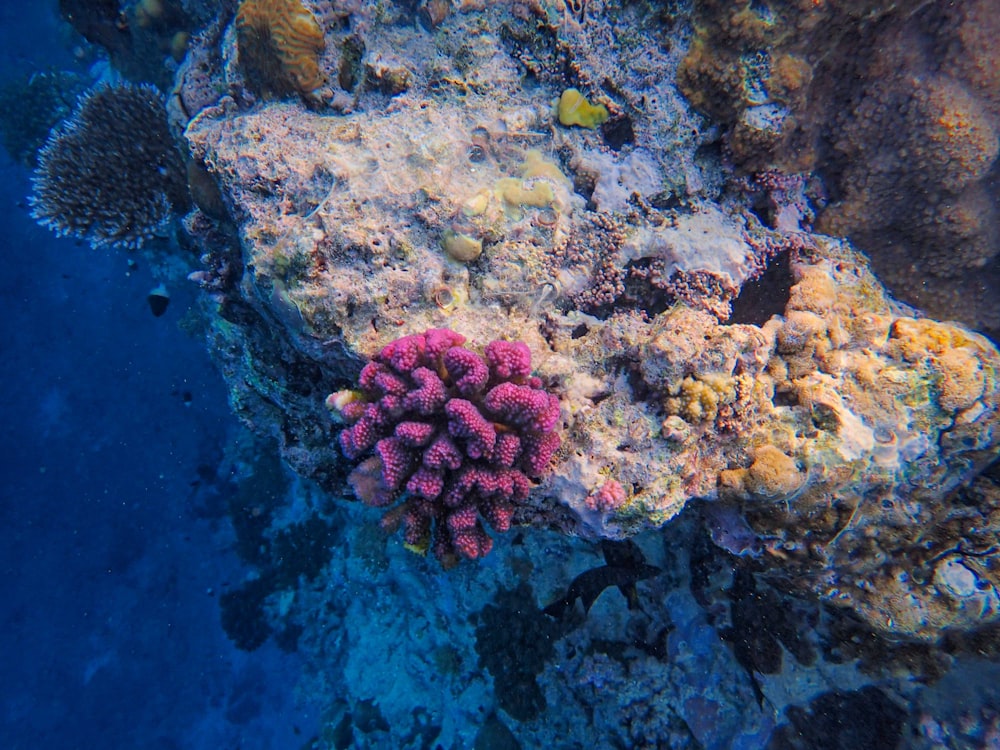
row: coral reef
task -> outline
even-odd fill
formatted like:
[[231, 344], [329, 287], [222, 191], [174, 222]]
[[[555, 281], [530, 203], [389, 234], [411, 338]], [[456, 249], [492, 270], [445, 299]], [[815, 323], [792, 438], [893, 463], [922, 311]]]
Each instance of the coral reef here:
[[992, 301], [1000, 289], [996, 235], [991, 230], [997, 216], [998, 87], [989, 40], [998, 32], [996, 0], [980, 0], [953, 6], [927, 2], [915, 8], [892, 2], [859, 3], [720, 2], [705, 0], [696, 3], [696, 34], [679, 72], [678, 82], [693, 104], [725, 125], [725, 143], [732, 160], [751, 173], [821, 174], [826, 188], [814, 192], [819, 211], [818, 230], [848, 237], [871, 255], [876, 271], [892, 291], [935, 317], [957, 319], [995, 335], [1000, 331], [1000, 318]]
[[[348, 484], [336, 453], [335, 424], [315, 394], [349, 386], [367, 360], [404, 395], [419, 387], [411, 364], [394, 369], [392, 342], [447, 328], [475, 341], [522, 340], [531, 353], [535, 373], [561, 404], [563, 448], [537, 486], [510, 484], [518, 505], [513, 521], [593, 538], [620, 539], [668, 522], [696, 497], [714, 503], [730, 528], [721, 532], [792, 588], [854, 610], [874, 628], [923, 640], [1000, 617], [989, 541], [999, 528], [991, 513], [957, 504], [950, 494], [998, 455], [998, 352], [991, 343], [957, 325], [922, 319], [892, 302], [861, 256], [844, 243], [803, 233], [805, 180], [770, 171], [753, 182], [771, 198], [772, 231], [735, 199], [712, 200], [719, 179], [698, 156], [702, 124], [686, 110], [668, 83], [686, 48], [663, 45], [662, 14], [647, 14], [641, 2], [609, 14], [590, 4], [584, 22], [542, 4], [498, 4], [443, 14], [427, 28], [399, 7], [338, 3], [320, 23], [327, 41], [317, 69], [333, 89], [310, 98], [257, 104], [232, 64], [209, 65], [192, 86], [232, 92], [200, 110], [184, 131], [193, 156], [217, 182], [238, 231], [239, 252], [205, 252], [214, 266], [198, 275], [221, 307], [212, 338], [241, 416], [278, 437], [287, 461], [328, 490], [352, 489], [371, 503], [401, 500], [385, 523], [408, 523], [407, 541], [418, 547], [456, 542], [431, 527], [471, 530], [459, 553], [477, 558], [490, 543], [475, 511], [448, 522], [431, 510], [403, 519], [418, 504], [447, 490], [415, 473], [424, 433], [447, 430], [448, 414], [393, 435], [398, 418], [378, 427], [348, 401], [337, 401], [354, 424], [343, 434], [348, 455], [363, 461]], [[599, 128], [561, 127], [557, 101], [571, 87], [609, 113]], [[469, 460], [487, 452], [472, 412], [455, 413]], [[840, 31], [877, 21], [850, 3]], [[804, 74], [792, 59], [779, 66], [787, 89]], [[236, 39], [220, 34], [221, 60], [233, 60]], [[390, 396], [372, 381], [361, 389], [374, 402]], [[915, 578], [898, 576], [903, 558], [923, 572]], [[211, 224], [201, 212], [187, 225], [204, 233]], [[614, 85], [595, 86], [607, 70], [618, 71]]]
[[201, 110], [218, 102], [224, 92], [218, 83], [224, 64], [220, 44], [227, 27], [228, 16], [223, 15], [190, 39], [187, 52], [176, 73], [173, 88], [167, 100], [168, 121], [172, 131], [180, 139], [187, 124]]
[[[904, 4], [866, 0], [551, 1], [224, 0], [213, 23], [188, 40], [189, 18], [206, 16], [205, 0], [131, 0], [127, 4], [62, 2], [122, 69], [177, 69], [166, 111], [151, 87], [98, 88], [42, 150], [33, 208], [40, 222], [99, 247], [139, 247], [182, 208], [189, 279], [201, 286], [201, 330], [227, 384], [233, 410], [268, 446], [240, 435], [244, 455], [221, 466], [208, 493], [221, 542], [251, 569], [219, 590], [223, 627], [239, 649], [298, 649], [308, 672], [301, 691], [321, 706], [315, 747], [606, 747], [720, 749], [891, 746], [905, 736], [917, 747], [985, 745], [997, 738], [996, 671], [981, 668], [1000, 654], [1000, 350], [943, 311], [985, 328], [996, 302], [968, 285], [994, 290], [998, 123], [994, 1]], [[909, 284], [929, 316], [889, 296]], [[171, 135], [188, 149], [186, 164], [171, 148]], [[812, 233], [814, 223], [851, 241]], [[140, 39], [153, 51], [133, 58]]]
[[186, 210], [188, 198], [182, 162], [168, 131], [162, 97], [153, 87], [126, 84], [100, 87], [81, 97], [73, 115], [54, 130], [40, 153], [33, 180], [32, 213], [39, 222], [59, 234], [88, 241], [95, 248], [137, 248], [165, 229], [175, 209]]
[[479, 520], [484, 518], [496, 532], [508, 531], [517, 507], [526, 501], [532, 482], [547, 474], [559, 441], [559, 399], [543, 390], [541, 381], [531, 376], [531, 350], [522, 342], [493, 341], [485, 347], [484, 358], [462, 346], [465, 337], [443, 328], [393, 340], [361, 371], [358, 391], [341, 392], [330, 397], [334, 407], [352, 425], [341, 433], [339, 441], [346, 456], [355, 461], [374, 449], [375, 455], [361, 463], [349, 479], [356, 495], [366, 503], [381, 507], [394, 503], [405, 490], [406, 499], [383, 519], [383, 526], [403, 525], [407, 546], [422, 552], [432, 545], [435, 556], [446, 564], [458, 554], [470, 560], [485, 556], [494, 544]]

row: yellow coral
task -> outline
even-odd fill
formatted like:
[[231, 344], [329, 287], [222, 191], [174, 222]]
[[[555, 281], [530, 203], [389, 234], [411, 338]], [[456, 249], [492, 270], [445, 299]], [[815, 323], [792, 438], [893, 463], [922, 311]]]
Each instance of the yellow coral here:
[[462, 209], [463, 213], [469, 217], [478, 216], [484, 213], [489, 205], [490, 195], [490, 191], [483, 189], [464, 202]]
[[984, 395], [986, 384], [986, 375], [983, 370], [981, 361], [969, 348], [949, 349], [942, 353], [938, 361], [941, 371], [939, 403], [945, 410], [958, 411], [969, 408]]
[[527, 179], [536, 178], [547, 178], [557, 185], [564, 184], [572, 185], [571, 181], [559, 168], [555, 163], [546, 160], [541, 152], [536, 149], [528, 149], [521, 165], [522, 176]]
[[532, 206], [541, 208], [550, 205], [554, 200], [555, 196], [551, 185], [546, 182], [537, 182], [531, 183], [515, 178], [502, 178], [496, 182], [496, 194], [506, 204], [512, 207]]
[[745, 487], [750, 494], [758, 497], [770, 499], [787, 497], [793, 494], [803, 485], [805, 478], [798, 469], [794, 460], [773, 445], [763, 445], [755, 451], [754, 460], [745, 477]]
[[677, 395], [666, 399], [665, 406], [669, 413], [681, 416], [689, 423], [714, 420], [718, 414], [719, 406], [734, 401], [736, 396], [735, 380], [729, 376], [707, 373], [695, 378], [688, 376], [681, 382]]
[[940, 407], [950, 411], [960, 411], [970, 407], [983, 396], [987, 383], [987, 375], [982, 366], [981, 355], [982, 349], [978, 344], [977, 338], [952, 325], [921, 319], [900, 318], [893, 323], [888, 351], [910, 363], [926, 362], [933, 368], [938, 389]]
[[263, 93], [280, 95], [293, 91], [308, 93], [320, 87], [324, 82], [319, 66], [319, 59], [325, 48], [323, 33], [314, 16], [299, 0], [242, 0], [236, 17], [240, 62], [246, 71], [249, 84]]
[[442, 237], [442, 245], [448, 255], [455, 260], [464, 263], [475, 261], [481, 254], [484, 246], [481, 240], [464, 233], [447, 230]]
[[748, 499], [753, 498], [770, 500], [788, 498], [804, 486], [806, 477], [798, 468], [794, 460], [772, 444], [766, 444], [755, 449], [753, 462], [749, 468], [724, 469], [718, 474], [718, 485], [720, 497], [734, 499]]

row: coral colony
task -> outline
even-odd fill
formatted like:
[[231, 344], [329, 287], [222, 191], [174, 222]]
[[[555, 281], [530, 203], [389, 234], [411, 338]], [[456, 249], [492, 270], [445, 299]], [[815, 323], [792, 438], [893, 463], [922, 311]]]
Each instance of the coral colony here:
[[187, 205], [183, 165], [167, 128], [162, 96], [153, 86], [124, 84], [112, 86], [105, 85], [82, 97], [72, 117], [56, 129], [40, 152], [34, 180], [33, 216], [60, 235], [86, 240], [95, 248], [138, 248], [164, 229], [172, 218], [174, 208]]
[[[766, 562], [798, 591], [849, 608], [874, 629], [926, 640], [1000, 616], [1000, 566], [990, 564], [1000, 532], [989, 500], [967, 509], [951, 498], [1000, 452], [1000, 355], [992, 342], [952, 321], [957, 316], [990, 329], [991, 293], [948, 294], [956, 313], [922, 318], [892, 299], [867, 262], [847, 241], [807, 232], [809, 221], [861, 238], [892, 213], [916, 246], [913, 280], [974, 277], [993, 290], [995, 198], [985, 194], [999, 151], [996, 80], [986, 73], [997, 15], [986, 0], [904, 14], [890, 2], [871, 11], [878, 25], [831, 4], [759, 14], [754, 4], [738, 4], [735, 27], [707, 0], [678, 25], [635, 4], [616, 14], [597, 4], [517, 2], [483, 5], [247, 0], [193, 39], [164, 116], [158, 93], [132, 85], [98, 88], [40, 154], [33, 204], [38, 221], [98, 246], [138, 248], [187, 205], [178, 193], [171, 133], [182, 134], [193, 209], [182, 218], [187, 241], [202, 257], [192, 277], [211, 295], [210, 340], [244, 421], [278, 438], [286, 462], [333, 494], [345, 492], [343, 458], [357, 462], [350, 488], [369, 504], [391, 506], [383, 523], [403, 526], [407, 545], [447, 558], [481, 558], [492, 546], [483, 524], [502, 531], [515, 522], [595, 539], [619, 539], [665, 525], [695, 500], [711, 502], [772, 550]], [[822, 35], [828, 27], [855, 28], [873, 38], [870, 70], [835, 65], [855, 58], [852, 34]], [[728, 128], [723, 143], [747, 178], [706, 157], [719, 137], [692, 105]], [[333, 399], [348, 427], [338, 439], [323, 400], [365, 367], [358, 391]], [[909, 71], [933, 51], [944, 60], [922, 89]], [[839, 201], [810, 204], [822, 177], [839, 184]], [[662, 34], [690, 21], [689, 45], [659, 44]], [[895, 186], [925, 196], [918, 223]], [[856, 102], [848, 114], [816, 112], [832, 102]], [[481, 355], [461, 347], [461, 337], [489, 344]], [[813, 77], [840, 81], [813, 91]], [[871, 162], [891, 167], [869, 180]]]
[[374, 449], [374, 453], [350, 477], [356, 495], [370, 505], [386, 507], [405, 493], [404, 503], [388, 513], [382, 524], [392, 527], [402, 520], [407, 546], [418, 551], [428, 549], [433, 529], [433, 551], [438, 560], [450, 561], [456, 552], [471, 560], [489, 553], [493, 542], [480, 523], [482, 517], [498, 532], [508, 531], [517, 506], [527, 499], [533, 480], [544, 476], [559, 445], [558, 428], [560, 412], [558, 399], [544, 390], [540, 380], [531, 376], [531, 352], [523, 342], [494, 341], [486, 346], [483, 357], [463, 347], [466, 338], [448, 329], [434, 329], [390, 342], [360, 373], [359, 390], [335, 393], [328, 400], [351, 425], [340, 434], [339, 442], [348, 459], [358, 459]]

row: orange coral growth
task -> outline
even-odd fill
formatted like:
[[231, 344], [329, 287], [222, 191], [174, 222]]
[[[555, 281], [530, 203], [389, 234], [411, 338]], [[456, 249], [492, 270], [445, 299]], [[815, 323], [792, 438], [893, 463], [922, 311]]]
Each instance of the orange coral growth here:
[[310, 93], [325, 83], [319, 67], [319, 59], [325, 48], [322, 30], [312, 13], [298, 0], [243, 0], [239, 7], [236, 18], [240, 60], [250, 86], [263, 95], [282, 95], [293, 92]]

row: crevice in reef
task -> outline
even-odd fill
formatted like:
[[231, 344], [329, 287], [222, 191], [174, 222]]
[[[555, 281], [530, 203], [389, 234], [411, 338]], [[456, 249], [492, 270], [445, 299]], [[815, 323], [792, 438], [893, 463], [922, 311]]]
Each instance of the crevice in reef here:
[[791, 288], [794, 283], [790, 268], [789, 253], [783, 252], [776, 256], [757, 279], [745, 283], [732, 305], [732, 311], [726, 325], [745, 324], [761, 326], [773, 316], [782, 314], [787, 306]]

